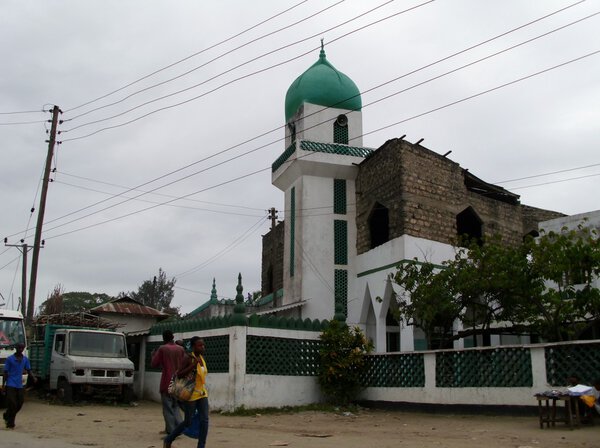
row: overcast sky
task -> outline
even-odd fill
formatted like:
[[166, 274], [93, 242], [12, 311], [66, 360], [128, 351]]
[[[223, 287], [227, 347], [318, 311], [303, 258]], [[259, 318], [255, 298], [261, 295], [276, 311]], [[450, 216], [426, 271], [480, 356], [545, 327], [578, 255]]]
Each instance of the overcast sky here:
[[[36, 306], [42, 302], [55, 284], [61, 283], [65, 290], [116, 293], [133, 290], [163, 267], [168, 276], [178, 276], [175, 304], [186, 313], [207, 300], [213, 276], [221, 296], [234, 297], [238, 271], [243, 275], [245, 292], [260, 289], [261, 235], [268, 231], [267, 208], [277, 206], [283, 219], [283, 194], [270, 183], [270, 169], [221, 186], [217, 185], [267, 167], [284, 149], [282, 129], [260, 137], [284, 124], [284, 96], [291, 82], [318, 58], [319, 37], [325, 37], [328, 60], [354, 80], [361, 92], [574, 3], [570, 0], [436, 0], [339, 39], [348, 32], [426, 1], [393, 1], [371, 13], [328, 31], [385, 1], [346, 0], [308, 1], [252, 30], [103, 99], [80, 108], [73, 108], [124, 86], [163, 67], [208, 48], [296, 4], [300, 0], [222, 1], [23, 1], [5, 0], [0, 5], [0, 112], [38, 110], [56, 103], [64, 111], [58, 150], [54, 180], [49, 189]], [[365, 136], [364, 145], [375, 149], [391, 138], [406, 134], [409, 142], [425, 138], [423, 145], [440, 154], [452, 150], [451, 158], [488, 182], [499, 182], [558, 171], [565, 172], [500, 184], [521, 195], [522, 203], [572, 214], [599, 209], [600, 58], [598, 54], [507, 87]], [[362, 109], [366, 133], [573, 59], [600, 50], [600, 14], [482, 62]], [[44, 124], [0, 126], [0, 236], [15, 244], [24, 236], [46, 154]], [[363, 105], [600, 11], [600, 2], [588, 0], [536, 23], [363, 95]], [[253, 138], [250, 142], [142, 187], [148, 191], [189, 175], [191, 177], [117, 206], [121, 196], [73, 214], [85, 207], [135, 187]], [[20, 295], [20, 270], [17, 260], [0, 271], [0, 290], [10, 306]], [[72, 141], [65, 141], [134, 119], [148, 113], [197, 96], [201, 97], [122, 126]], [[189, 198], [82, 230], [86, 227], [207, 188]], [[50, 114], [0, 115], [0, 123], [48, 119]], [[18, 256], [18, 250], [0, 247], [0, 268]], [[282, 30], [207, 64], [213, 58], [284, 26]], [[129, 108], [199, 84], [189, 90], [126, 112]], [[305, 38], [309, 39], [235, 68], [266, 53]], [[201, 65], [205, 66], [175, 80], [163, 82]], [[296, 25], [291, 25], [329, 6], [333, 7]], [[226, 159], [266, 146], [231, 162]], [[275, 65], [269, 69], [236, 81], [240, 77]], [[123, 98], [162, 81], [161, 85]], [[33, 243], [33, 231], [27, 232], [27, 242]], [[235, 82], [208, 93], [230, 80]]]

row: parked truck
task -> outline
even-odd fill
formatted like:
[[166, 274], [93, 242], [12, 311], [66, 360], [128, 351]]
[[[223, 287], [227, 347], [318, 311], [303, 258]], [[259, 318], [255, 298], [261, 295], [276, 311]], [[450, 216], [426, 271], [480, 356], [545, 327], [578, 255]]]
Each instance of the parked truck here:
[[[7, 357], [15, 353], [14, 347], [18, 343], [27, 344], [26, 337], [22, 313], [16, 311], [0, 309], [0, 387], [4, 387], [2, 374]], [[4, 407], [4, 397], [0, 394], [0, 407]], [[27, 380], [27, 375], [23, 375], [23, 385]]]
[[43, 338], [37, 341], [30, 342], [29, 355], [33, 372], [52, 390], [56, 390], [59, 398], [66, 402], [71, 402], [74, 396], [95, 394], [99, 392], [117, 395], [124, 401], [130, 401], [134, 398], [132, 390], [134, 365], [127, 355], [125, 335], [116, 331], [52, 324], [46, 324], [43, 329]]

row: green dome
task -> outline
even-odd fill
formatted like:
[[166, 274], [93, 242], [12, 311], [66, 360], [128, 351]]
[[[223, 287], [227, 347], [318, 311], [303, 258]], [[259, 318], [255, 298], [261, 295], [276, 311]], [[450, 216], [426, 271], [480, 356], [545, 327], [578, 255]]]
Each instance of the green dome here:
[[300, 106], [306, 102], [322, 106], [351, 110], [361, 110], [362, 102], [359, 90], [356, 85], [349, 77], [337, 70], [326, 58], [323, 47], [317, 62], [315, 63], [292, 83], [287, 92], [285, 102], [285, 109], [286, 123], [295, 114]]

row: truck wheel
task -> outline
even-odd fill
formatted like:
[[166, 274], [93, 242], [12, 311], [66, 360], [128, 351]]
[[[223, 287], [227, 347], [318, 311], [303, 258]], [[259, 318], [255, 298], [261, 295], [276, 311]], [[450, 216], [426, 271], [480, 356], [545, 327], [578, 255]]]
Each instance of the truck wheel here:
[[121, 395], [121, 402], [127, 404], [128, 404], [135, 400], [135, 395], [132, 387], [130, 386], [123, 386], [123, 389]]
[[63, 403], [67, 404], [71, 404], [73, 401], [73, 390], [71, 384], [66, 380], [61, 378], [58, 382], [57, 394], [59, 398]]

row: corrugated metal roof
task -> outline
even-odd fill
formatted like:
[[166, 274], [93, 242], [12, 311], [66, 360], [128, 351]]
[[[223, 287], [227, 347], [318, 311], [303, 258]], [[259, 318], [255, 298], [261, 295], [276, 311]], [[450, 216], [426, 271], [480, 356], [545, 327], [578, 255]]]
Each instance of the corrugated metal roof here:
[[257, 315], [263, 315], [275, 313], [277, 312], [295, 308], [298, 307], [302, 307], [305, 303], [306, 305], [307, 300], [302, 300], [295, 302], [275, 308], [273, 308], [265, 310], [255, 313]]
[[144, 305], [131, 299], [125, 299], [121, 298], [98, 306], [90, 310], [91, 314], [104, 313], [111, 313], [135, 315], [140, 315], [158, 317], [168, 316], [167, 314], [153, 308]]

